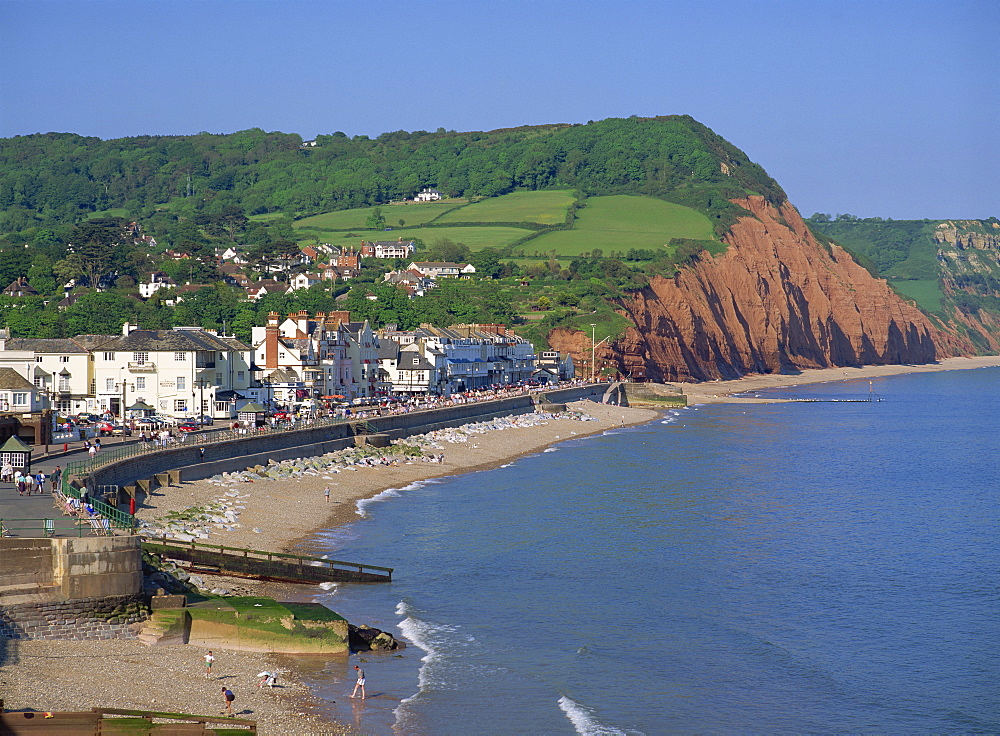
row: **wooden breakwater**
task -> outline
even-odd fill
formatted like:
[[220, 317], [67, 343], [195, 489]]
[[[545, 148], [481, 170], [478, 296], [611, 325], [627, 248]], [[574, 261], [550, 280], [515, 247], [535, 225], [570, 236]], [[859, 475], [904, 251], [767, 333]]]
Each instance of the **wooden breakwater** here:
[[192, 571], [207, 574], [219, 574], [281, 582], [318, 584], [325, 582], [350, 583], [391, 582], [393, 568], [330, 559], [314, 556], [269, 552], [195, 542], [184, 542], [163, 538], [152, 538], [142, 542], [142, 548], [145, 552], [188, 563]]

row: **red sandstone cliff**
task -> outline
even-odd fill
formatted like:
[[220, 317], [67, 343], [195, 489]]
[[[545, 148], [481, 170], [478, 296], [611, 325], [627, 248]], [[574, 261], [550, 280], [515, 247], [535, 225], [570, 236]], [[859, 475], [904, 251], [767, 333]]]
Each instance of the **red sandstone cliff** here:
[[[875, 279], [840, 247], [818, 244], [790, 203], [776, 208], [759, 196], [737, 202], [754, 214], [740, 219], [723, 239], [730, 247], [718, 258], [705, 254], [700, 262], [671, 278], [655, 277], [648, 286], [620, 304], [620, 312], [634, 325], [609, 346], [597, 348], [597, 367], [612, 367], [633, 378], [660, 381], [692, 381], [795, 369], [871, 364], [924, 363], [955, 355], [975, 353], [972, 343], [935, 328], [924, 314], [895, 294], [883, 280]], [[590, 336], [576, 331], [556, 330], [548, 338], [553, 349], [572, 353], [579, 367], [590, 365]]]

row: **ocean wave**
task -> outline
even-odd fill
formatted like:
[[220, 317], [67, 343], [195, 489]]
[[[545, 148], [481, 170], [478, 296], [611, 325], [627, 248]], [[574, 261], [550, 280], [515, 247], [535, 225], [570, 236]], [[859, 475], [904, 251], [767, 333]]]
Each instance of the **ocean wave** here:
[[389, 488], [370, 498], [356, 501], [356, 511], [358, 515], [363, 518], [367, 518], [367, 507], [374, 503], [384, 501], [391, 498], [399, 497], [403, 491], [408, 491], [417, 489], [430, 484], [440, 482], [440, 479], [433, 478], [416, 481], [400, 488]]
[[404, 617], [397, 626], [403, 637], [424, 652], [418, 676], [418, 687], [421, 692], [429, 687], [446, 688], [449, 684], [438, 666], [444, 660], [446, 652], [455, 655], [457, 649], [475, 641], [474, 637], [464, 633], [457, 627], [429, 622], [418, 617], [416, 610], [405, 601], [400, 601], [396, 608], [396, 614]]
[[626, 732], [616, 728], [603, 725], [597, 719], [592, 709], [582, 705], [563, 694], [558, 701], [559, 706], [573, 726], [576, 732], [582, 736], [626, 736]]
[[544, 453], [556, 452], [557, 448], [550, 447], [543, 450]]

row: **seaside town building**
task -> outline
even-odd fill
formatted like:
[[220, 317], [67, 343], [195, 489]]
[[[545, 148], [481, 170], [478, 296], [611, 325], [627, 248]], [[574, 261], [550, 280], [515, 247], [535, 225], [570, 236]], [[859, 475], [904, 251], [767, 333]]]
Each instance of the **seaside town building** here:
[[532, 379], [535, 369], [534, 347], [530, 343], [502, 325], [457, 325], [441, 329], [426, 324], [413, 331], [400, 331], [390, 324], [379, 333], [381, 348], [379, 356], [381, 383], [394, 393], [447, 395], [497, 384], [510, 384]]
[[161, 414], [178, 418], [191, 414], [203, 414], [218, 418], [234, 417], [237, 402], [245, 397], [251, 382], [251, 347], [234, 338], [196, 327], [176, 327], [171, 330], [142, 330], [132, 324], [124, 324], [122, 335], [100, 345], [93, 351], [94, 375], [93, 408], [121, 417], [128, 406], [140, 401], [153, 407]]
[[377, 392], [378, 369], [378, 343], [367, 322], [351, 322], [349, 312], [318, 313], [311, 319], [306, 311], [290, 314], [283, 322], [277, 312], [269, 313], [266, 325], [252, 327], [255, 363], [259, 378], [258, 401], [269, 408], [275, 405], [313, 407], [326, 402], [373, 396]]

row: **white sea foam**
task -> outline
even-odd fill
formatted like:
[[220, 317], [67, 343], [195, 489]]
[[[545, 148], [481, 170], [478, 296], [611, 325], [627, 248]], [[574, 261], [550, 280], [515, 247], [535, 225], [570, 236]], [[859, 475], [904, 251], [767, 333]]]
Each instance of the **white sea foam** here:
[[440, 482], [440, 479], [431, 479], [416, 481], [400, 488], [393, 488], [387, 489], [376, 495], [367, 499], [362, 499], [356, 502], [356, 510], [358, 515], [363, 518], [367, 518], [367, 507], [371, 504], [400, 496], [402, 491], [407, 491], [414, 490], [432, 483]]
[[358, 500], [356, 503], [356, 511], [358, 515], [363, 518], [367, 518], [367, 507], [372, 504], [378, 502], [383, 501], [389, 498], [398, 497], [400, 494], [397, 489], [390, 488], [376, 495], [371, 498]]
[[335, 591], [339, 584], [335, 582], [323, 582], [319, 584], [319, 587], [325, 591]]
[[543, 450], [544, 453], [556, 452], [557, 450], [556, 448], [550, 447]]
[[576, 732], [582, 736], [626, 736], [626, 732], [619, 729], [603, 725], [597, 719], [592, 709], [582, 705], [563, 694], [558, 701], [559, 706], [573, 726]]

